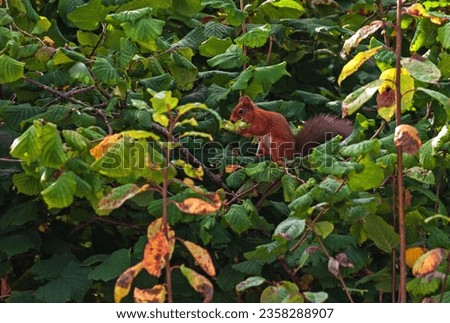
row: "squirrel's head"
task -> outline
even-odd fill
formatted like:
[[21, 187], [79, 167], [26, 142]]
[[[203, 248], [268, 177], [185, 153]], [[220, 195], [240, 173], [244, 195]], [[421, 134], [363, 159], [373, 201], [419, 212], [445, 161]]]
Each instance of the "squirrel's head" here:
[[234, 108], [232, 112], [230, 117], [230, 121], [235, 122], [241, 119], [245, 121], [246, 122], [250, 122], [253, 120], [254, 114], [254, 110], [255, 106], [252, 100], [247, 96], [242, 96], [244, 97], [241, 97], [238, 103]]

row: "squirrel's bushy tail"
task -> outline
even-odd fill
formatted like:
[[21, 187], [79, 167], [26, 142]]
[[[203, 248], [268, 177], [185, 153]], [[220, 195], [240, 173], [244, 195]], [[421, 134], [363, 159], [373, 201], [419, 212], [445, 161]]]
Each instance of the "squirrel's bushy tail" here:
[[345, 138], [349, 136], [353, 130], [353, 124], [348, 119], [342, 119], [332, 115], [328, 115], [320, 114], [305, 122], [303, 127], [296, 136], [295, 141], [295, 151], [303, 156], [308, 155], [313, 147], [321, 144], [337, 135], [341, 135]]

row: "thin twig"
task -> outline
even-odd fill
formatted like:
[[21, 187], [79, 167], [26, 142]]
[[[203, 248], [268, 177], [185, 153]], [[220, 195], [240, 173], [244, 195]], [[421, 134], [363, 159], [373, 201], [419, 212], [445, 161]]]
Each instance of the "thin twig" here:
[[266, 65], [268, 65], [270, 61], [270, 57], [272, 52], [273, 44], [273, 38], [275, 38], [271, 35], [269, 38], [269, 46], [267, 55], [266, 60]]
[[278, 261], [283, 269], [284, 269], [292, 281], [298, 286], [300, 286], [300, 282], [301, 284], [299, 277], [297, 277], [296, 273], [290, 268], [289, 267], [285, 260], [284, 256], [280, 256], [278, 259]]
[[260, 184], [258, 183], [257, 183], [253, 185], [248, 189], [242, 192], [238, 193], [236, 193], [233, 197], [233, 198], [226, 202], [226, 204], [227, 206], [231, 204], [236, 200], [240, 198], [253, 190]]
[[385, 122], [387, 121], [383, 120], [380, 126], [370, 139], [371, 140], [377, 137], [385, 127], [387, 123]]
[[447, 267], [445, 276], [442, 282], [441, 293], [439, 301], [441, 304], [443, 301], [444, 294], [446, 290], [447, 282], [450, 272], [450, 252], [447, 256]]
[[[183, 147], [181, 143], [177, 142], [179, 145], [178, 149], [183, 156], [185, 160], [194, 166], [197, 167], [201, 166], [203, 169], [206, 177], [223, 189], [228, 192], [232, 192], [226, 185], [221, 178], [220, 175], [217, 175], [212, 172], [200, 161], [191, 153], [189, 151], [187, 148]], [[152, 122], [152, 129], [157, 133], [165, 137], [169, 141], [176, 142], [176, 140], [173, 136], [169, 136], [168, 130], [156, 123]]]
[[[354, 302], [350, 293], [348, 289], [342, 276], [339, 271], [337, 275], [335, 276], [340, 282], [348, 298], [351, 303], [355, 303]], [[322, 241], [318, 236], [317, 239], [319, 243], [321, 246], [322, 251], [324, 252], [328, 259], [332, 258], [327, 251]]]
[[24, 81], [33, 85], [43, 90], [63, 99], [70, 102], [83, 106], [87, 106], [89, 105], [81, 101], [75, 99], [65, 93], [55, 90], [52, 88], [40, 82], [25, 76]]
[[137, 225], [132, 223], [128, 223], [109, 217], [105, 217], [94, 215], [88, 220], [87, 221], [80, 224], [74, 228], [70, 231], [69, 236], [70, 238], [74, 234], [80, 230], [81, 230], [93, 223], [97, 222], [101, 222], [115, 225], [116, 226], [120, 226], [132, 229], [141, 232], [145, 232], [146, 228], [147, 227]]
[[108, 130], [108, 134], [111, 135], [113, 134], [113, 129], [110, 124], [103, 110], [99, 109], [97, 109], [95, 110], [98, 115], [101, 116]]
[[255, 206], [258, 210], [259, 209], [264, 201], [267, 197], [269, 195], [272, 193], [281, 181], [281, 179], [280, 179], [271, 184], [271, 185], [263, 195], [260, 199]]
[[[247, 67], [247, 62], [246, 62], [248, 54], [247, 50], [247, 46], [243, 45], [243, 56], [244, 60], [243, 69], [244, 71]], [[242, 23], [241, 27], [242, 31], [242, 34], [245, 34], [247, 31], [246, 25], [246, 21], [244, 20]], [[244, 0], [240, 0], [240, 11], [242, 11], [243, 12], [245, 7]]]
[[[405, 304], [407, 300], [406, 287], [406, 278], [407, 274], [405, 257], [406, 243], [406, 239], [404, 215], [404, 194], [403, 173], [403, 169], [402, 146], [397, 146], [397, 173], [398, 207], [398, 229], [400, 238], [399, 255], [399, 265], [400, 269], [399, 274], [399, 297], [398, 301]], [[396, 46], [395, 50], [396, 60], [396, 77], [395, 81], [396, 95], [396, 124], [398, 127], [401, 123], [401, 101], [402, 97], [401, 92], [401, 60], [402, 38], [401, 22], [402, 18], [402, 0], [397, 0], [397, 16], [395, 28], [396, 30]]]
[[[94, 85], [90, 85], [92, 86], [81, 88], [73, 89], [65, 93], [63, 93], [67, 96], [72, 97], [75, 95], [84, 93], [96, 89], [96, 86]], [[44, 105], [43, 108], [45, 108], [61, 100], [62, 98], [60, 97], [58, 97], [49, 102]]]
[[0, 158], [0, 162], [15, 163], [19, 163], [22, 161], [17, 159], [4, 158]]

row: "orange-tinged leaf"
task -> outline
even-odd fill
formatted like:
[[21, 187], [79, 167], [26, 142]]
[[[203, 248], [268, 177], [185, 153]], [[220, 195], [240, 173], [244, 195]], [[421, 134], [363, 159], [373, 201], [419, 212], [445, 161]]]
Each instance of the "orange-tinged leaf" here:
[[[158, 218], [149, 225], [147, 229], [147, 237], [149, 242], [158, 232], [163, 232], [164, 228], [163, 224], [163, 220], [162, 218]], [[175, 232], [171, 229], [170, 225], [167, 224], [168, 235], [168, 239], [170, 251], [170, 256], [173, 253], [175, 244]]]
[[115, 144], [121, 137], [123, 135], [119, 134], [116, 134], [112, 135], [107, 135], [99, 144], [95, 146], [90, 150], [90, 154], [97, 160], [101, 158], [108, 150], [111, 146]]
[[344, 66], [339, 76], [338, 80], [338, 84], [341, 85], [341, 82], [349, 76], [358, 70], [361, 65], [377, 53], [382, 47], [383, 46], [380, 46], [373, 48], [363, 52], [360, 52]]
[[418, 132], [413, 126], [402, 124], [395, 128], [394, 140], [394, 144], [398, 147], [402, 147], [402, 151], [411, 154], [415, 154], [420, 148], [421, 144], [421, 140], [419, 136]]
[[424, 277], [434, 272], [440, 264], [446, 255], [446, 251], [441, 248], [435, 248], [422, 255], [414, 264], [412, 271], [413, 275], [417, 277]]
[[196, 244], [189, 241], [183, 241], [184, 244], [186, 248], [187, 248], [201, 268], [209, 275], [214, 277], [216, 274], [215, 268], [211, 258], [210, 255], [207, 250], [201, 247]]
[[166, 296], [167, 292], [165, 287], [163, 284], [159, 284], [154, 286], [150, 289], [140, 289], [136, 287], [135, 286], [134, 293], [134, 299], [136, 303], [164, 303]]
[[227, 173], [231, 173], [243, 167], [239, 166], [241, 165], [228, 164], [230, 165], [226, 165], [225, 172]]
[[190, 284], [194, 289], [196, 291], [202, 294], [204, 298], [204, 302], [207, 303], [211, 302], [213, 296], [214, 290], [212, 283], [204, 276], [199, 274], [193, 270], [181, 264], [180, 269], [182, 273], [187, 279]]
[[419, 3], [415, 3], [408, 8], [407, 7], [406, 12], [411, 15], [417, 17], [429, 18], [433, 23], [441, 25], [450, 19], [448, 18], [450, 17], [442, 15], [441, 13], [437, 13], [429, 12]]
[[98, 208], [100, 210], [113, 210], [119, 207], [126, 201], [134, 197], [140, 193], [147, 191], [151, 188], [149, 184], [145, 184], [141, 187], [134, 184], [126, 184], [115, 188], [107, 195], [102, 198], [99, 203]]
[[47, 45], [51, 47], [54, 47], [55, 45], [55, 43], [50, 37], [46, 36], [43, 38], [43, 42]]
[[131, 285], [135, 277], [141, 272], [144, 267], [143, 262], [140, 262], [135, 265], [129, 268], [119, 276], [116, 282], [114, 290], [114, 299], [116, 303], [120, 302], [123, 298], [127, 296], [131, 288]]
[[149, 240], [145, 248], [144, 253], [144, 261], [143, 259], [144, 267], [148, 273], [153, 276], [160, 277], [162, 268], [164, 268], [165, 264], [165, 257], [169, 252], [169, 244], [163, 232], [159, 231]]
[[175, 203], [178, 208], [183, 212], [191, 214], [200, 215], [208, 214], [216, 211], [220, 208], [222, 203], [220, 197], [218, 193], [215, 193], [212, 197], [211, 202], [213, 203], [209, 203], [201, 199], [197, 198], [188, 198], [181, 202]]
[[410, 268], [412, 268], [413, 267], [415, 262], [427, 251], [427, 249], [423, 247], [412, 247], [407, 249], [406, 248], [405, 257], [406, 265]]

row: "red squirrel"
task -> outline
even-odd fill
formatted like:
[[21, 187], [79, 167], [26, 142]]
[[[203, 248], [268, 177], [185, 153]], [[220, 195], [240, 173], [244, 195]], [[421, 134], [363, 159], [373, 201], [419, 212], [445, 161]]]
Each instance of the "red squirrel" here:
[[320, 114], [305, 122], [303, 127], [294, 138], [288, 122], [284, 116], [279, 113], [265, 110], [258, 107], [248, 96], [240, 97], [239, 102], [234, 108], [231, 114], [230, 121], [235, 122], [241, 119], [251, 126], [238, 130], [237, 134], [247, 137], [257, 136], [258, 140], [258, 145], [257, 156], [270, 155], [272, 160], [276, 162], [281, 162], [284, 158], [293, 159], [294, 153], [307, 156], [311, 148], [321, 144], [339, 134], [345, 138], [349, 136], [353, 130], [353, 125], [349, 120], [341, 119], [331, 115]]

